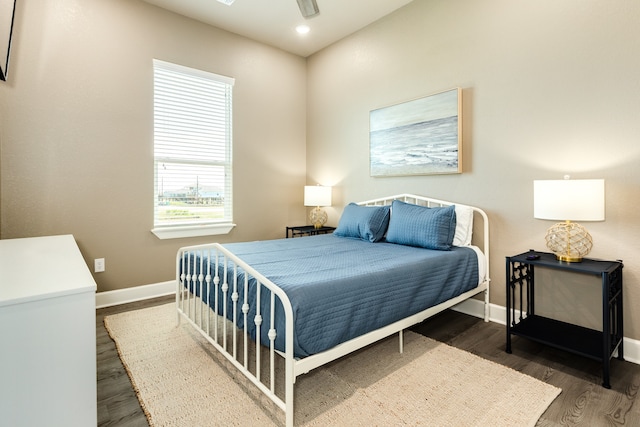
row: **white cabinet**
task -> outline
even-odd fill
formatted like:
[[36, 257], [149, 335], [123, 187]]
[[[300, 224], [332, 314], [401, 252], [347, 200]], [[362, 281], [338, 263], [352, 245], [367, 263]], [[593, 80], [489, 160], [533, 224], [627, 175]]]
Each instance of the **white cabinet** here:
[[0, 425], [13, 426], [97, 426], [95, 297], [96, 285], [72, 235], [0, 240]]

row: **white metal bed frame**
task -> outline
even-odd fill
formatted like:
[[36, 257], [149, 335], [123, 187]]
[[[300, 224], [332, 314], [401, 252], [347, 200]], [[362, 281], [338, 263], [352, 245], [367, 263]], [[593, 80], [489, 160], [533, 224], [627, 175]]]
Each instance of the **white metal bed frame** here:
[[[485, 256], [485, 280], [477, 287], [449, 300], [406, 318], [343, 343], [326, 351], [300, 359], [294, 358], [294, 324], [292, 307], [287, 295], [274, 283], [218, 243], [179, 248], [176, 260], [176, 303], [179, 323], [183, 317], [230, 362], [285, 413], [286, 427], [292, 427], [294, 423], [294, 385], [297, 377], [395, 333], [399, 333], [399, 352], [403, 350], [403, 330], [484, 291], [484, 320], [489, 321], [489, 232], [488, 217], [483, 210], [470, 206], [474, 212], [474, 223], [481, 218], [482, 226], [473, 228], [481, 230], [481, 238], [474, 237]], [[455, 205], [455, 203], [408, 194], [394, 196], [361, 202], [360, 205], [386, 205], [395, 200], [431, 207]], [[247, 292], [249, 276], [268, 289], [267, 296], [261, 295], [261, 286], [255, 286], [257, 313], [254, 319], [247, 319], [249, 308], [247, 304], [239, 306], [239, 294]], [[275, 298], [279, 298], [284, 309], [286, 329], [284, 352], [275, 350], [274, 343], [277, 333], [274, 327], [274, 316]], [[237, 339], [238, 334], [228, 332], [227, 324], [232, 322], [232, 330], [236, 330], [237, 309], [244, 313], [244, 324], [254, 320], [256, 327], [256, 340], [249, 340], [246, 325], [241, 334], [242, 339]], [[275, 356], [284, 357], [285, 377], [284, 400], [277, 396], [275, 390]], [[260, 327], [269, 327], [268, 336], [270, 340], [267, 375], [262, 373]], [[199, 291], [199, 295], [207, 295], [215, 291], [215, 308], [210, 309], [195, 292], [189, 292], [188, 287]], [[200, 274], [191, 274], [196, 265], [190, 265], [190, 255], [196, 252], [207, 255], [200, 258]], [[260, 313], [260, 299], [270, 298], [270, 313]], [[223, 271], [210, 271], [211, 259], [217, 267], [219, 260], [225, 260]], [[217, 313], [218, 295], [221, 291], [224, 302], [224, 313]], [[244, 283], [238, 283], [235, 272], [239, 268], [246, 272]], [[232, 301], [233, 321], [226, 320], [229, 297]], [[255, 353], [255, 366], [250, 366], [249, 357], [250, 345]], [[226, 326], [220, 328], [218, 321]]]

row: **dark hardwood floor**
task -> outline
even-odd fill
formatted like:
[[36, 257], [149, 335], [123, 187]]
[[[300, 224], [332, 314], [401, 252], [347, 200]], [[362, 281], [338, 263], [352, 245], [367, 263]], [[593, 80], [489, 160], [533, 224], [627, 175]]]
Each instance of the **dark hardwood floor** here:
[[97, 388], [98, 426], [148, 427], [147, 419], [140, 405], [130, 380], [119, 358], [115, 344], [104, 327], [104, 317], [109, 315], [171, 302], [176, 298], [171, 296], [99, 309], [96, 312], [97, 367]]
[[[519, 371], [561, 388], [562, 392], [538, 421], [538, 427], [557, 426], [640, 426], [640, 402], [638, 396], [640, 385], [640, 365], [613, 359], [611, 369], [611, 390], [601, 387], [601, 365], [594, 361], [562, 351], [553, 349], [518, 337], [513, 338], [511, 355], [505, 352], [505, 326], [494, 323], [486, 323], [474, 317], [449, 310], [412, 328], [416, 332]], [[103, 320], [106, 315], [157, 305], [173, 301], [172, 296], [97, 310], [97, 346], [98, 426], [148, 426], [147, 422], [128, 377], [120, 361], [114, 344], [104, 327]]]

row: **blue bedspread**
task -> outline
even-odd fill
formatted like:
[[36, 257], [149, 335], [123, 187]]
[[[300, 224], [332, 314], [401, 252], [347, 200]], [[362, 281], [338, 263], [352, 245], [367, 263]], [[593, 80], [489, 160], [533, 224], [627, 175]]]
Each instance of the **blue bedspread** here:
[[[294, 353], [297, 357], [305, 357], [331, 348], [341, 343], [419, 312], [476, 287], [478, 283], [477, 256], [472, 248], [455, 247], [450, 251], [438, 251], [386, 243], [374, 243], [330, 235], [316, 236], [266, 241], [226, 244], [224, 246], [283, 289], [291, 301], [295, 318]], [[276, 327], [278, 334], [275, 344], [277, 349], [284, 350], [284, 321], [281, 308], [276, 304]], [[267, 346], [269, 300], [264, 292], [261, 304], [264, 321], [261, 331], [261, 342]], [[255, 312], [255, 301], [250, 301], [249, 319], [253, 319]], [[251, 320], [248, 326], [251, 334], [255, 339], [255, 327]], [[243, 327], [242, 314], [238, 314], [238, 326]], [[239, 306], [244, 302], [241, 292]], [[249, 286], [256, 287], [252, 281]]]

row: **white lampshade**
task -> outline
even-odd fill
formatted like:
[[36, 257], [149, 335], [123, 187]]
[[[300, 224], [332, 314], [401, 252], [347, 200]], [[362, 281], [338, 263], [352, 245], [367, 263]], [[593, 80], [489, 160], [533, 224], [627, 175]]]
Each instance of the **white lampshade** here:
[[534, 180], [534, 218], [552, 220], [589, 221], [603, 221], [605, 217], [604, 179], [596, 179], [576, 180], [566, 179], [564, 180]]
[[318, 185], [314, 186], [304, 186], [304, 206], [331, 206], [331, 186], [323, 186]]

